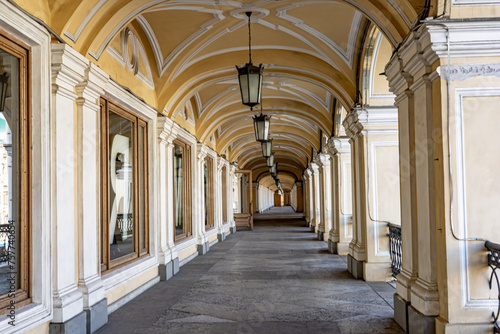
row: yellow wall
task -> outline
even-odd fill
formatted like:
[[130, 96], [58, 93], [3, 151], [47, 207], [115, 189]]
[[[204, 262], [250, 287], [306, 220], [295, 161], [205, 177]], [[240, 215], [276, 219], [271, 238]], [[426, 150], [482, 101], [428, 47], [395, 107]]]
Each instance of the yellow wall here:
[[127, 283], [120, 286], [109, 292], [105, 296], [108, 301], [108, 305], [112, 304], [121, 298], [135, 290], [151, 280], [158, 276], [158, 267], [154, 267], [140, 276], [134, 279]]

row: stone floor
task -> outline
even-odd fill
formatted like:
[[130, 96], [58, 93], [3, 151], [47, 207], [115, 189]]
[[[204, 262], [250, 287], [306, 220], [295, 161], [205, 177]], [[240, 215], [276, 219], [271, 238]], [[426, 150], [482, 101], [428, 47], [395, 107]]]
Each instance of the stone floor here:
[[288, 334], [299, 333], [404, 333], [393, 320], [392, 297], [394, 289], [389, 283], [369, 283], [354, 279], [347, 273], [345, 258], [328, 253], [326, 242], [318, 241], [305, 225], [304, 220], [293, 216], [288, 219], [272, 219], [272, 214], [284, 215], [283, 208], [278, 208], [256, 216], [254, 231], [240, 231], [230, 236], [223, 242], [212, 246], [207, 254], [198, 257], [182, 267], [177, 275], [168, 281], [159, 283], [148, 290], [110, 315], [109, 322], [97, 333], [178, 333], [182, 334], [203, 333], [284, 333]]

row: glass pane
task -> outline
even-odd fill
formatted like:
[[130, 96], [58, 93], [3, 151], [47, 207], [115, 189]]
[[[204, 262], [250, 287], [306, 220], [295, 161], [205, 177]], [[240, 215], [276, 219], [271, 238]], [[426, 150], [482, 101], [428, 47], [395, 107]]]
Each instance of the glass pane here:
[[[20, 216], [19, 212], [20, 206], [20, 176], [21, 170], [20, 161], [20, 88], [19, 59], [0, 49], [0, 74], [5, 80], [5, 84], [1, 84], [0, 91], [6, 87], [6, 96], [4, 110], [0, 110], [0, 208], [0, 295], [8, 293], [10, 283], [14, 284], [16, 289], [20, 288], [19, 281], [19, 263], [20, 257], [19, 248]], [[12, 275], [15, 281], [11, 282], [6, 280], [11, 277], [10, 272], [18, 274]]]
[[109, 112], [109, 150], [110, 182], [110, 212], [109, 229], [110, 259], [112, 260], [134, 252], [134, 185], [133, 173], [134, 149], [134, 123], [116, 114]]
[[240, 86], [242, 97], [242, 102], [244, 103], [248, 103], [249, 99], [248, 94], [248, 75], [241, 75], [240, 78]]
[[145, 131], [143, 127], [139, 126], [138, 129], [138, 165], [139, 193], [139, 238], [140, 242], [139, 246], [141, 250], [146, 248], [146, 237], [145, 230], [146, 218], [145, 187], [145, 162], [144, 158], [147, 153], [144, 149], [145, 135]]
[[258, 71], [257, 73], [253, 73], [249, 75], [249, 88], [250, 94], [249, 98], [250, 102], [254, 103], [258, 103], [259, 99], [260, 87], [259, 88], [260, 80], [260, 75]]
[[174, 146], [174, 211], [175, 233], [176, 236], [185, 234], [184, 229], [184, 209], [185, 205], [184, 194], [184, 156], [185, 152], [184, 147], [176, 144]]
[[209, 202], [208, 194], [209, 190], [208, 183], [208, 163], [209, 163], [207, 159], [205, 159], [204, 168], [204, 200], [205, 204], [204, 211], [204, 219], [206, 227], [209, 223], [208, 218], [208, 204], [209, 206], [208, 200]]

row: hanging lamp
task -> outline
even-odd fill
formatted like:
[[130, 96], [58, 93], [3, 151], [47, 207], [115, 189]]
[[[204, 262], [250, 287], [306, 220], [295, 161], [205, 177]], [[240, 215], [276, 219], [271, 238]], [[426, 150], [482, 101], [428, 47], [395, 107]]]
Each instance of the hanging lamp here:
[[248, 18], [249, 46], [249, 62], [241, 67], [236, 66], [238, 73], [238, 77], [242, 101], [243, 104], [249, 106], [252, 111], [254, 106], [260, 104], [261, 100], [262, 87], [263, 79], [263, 68], [262, 64], [256, 66], [252, 64], [251, 51], [251, 39], [250, 18], [253, 12], [249, 11], [246, 14]]

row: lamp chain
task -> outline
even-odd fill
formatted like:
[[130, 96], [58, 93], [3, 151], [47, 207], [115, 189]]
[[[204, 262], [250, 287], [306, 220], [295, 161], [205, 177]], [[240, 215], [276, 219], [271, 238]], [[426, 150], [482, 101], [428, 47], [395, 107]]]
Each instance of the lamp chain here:
[[249, 64], [252, 64], [251, 51], [251, 25], [250, 23], [251, 19], [250, 19], [252, 12], [246, 12], [246, 14], [248, 17], [248, 22], [249, 40]]

